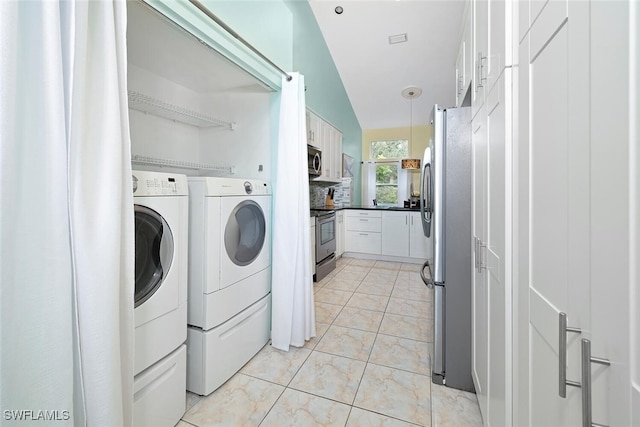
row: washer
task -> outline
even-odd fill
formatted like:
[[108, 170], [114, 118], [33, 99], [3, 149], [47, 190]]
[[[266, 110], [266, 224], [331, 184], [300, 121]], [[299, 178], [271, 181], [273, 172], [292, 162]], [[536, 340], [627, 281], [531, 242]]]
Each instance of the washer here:
[[[133, 185], [135, 220], [135, 307], [134, 312], [135, 328], [134, 385], [136, 392], [134, 399], [134, 415], [137, 425], [161, 425], [174, 426], [185, 412], [186, 363], [180, 361], [186, 359], [185, 352], [187, 308], [188, 190], [186, 175], [141, 171], [133, 171]], [[148, 409], [150, 400], [163, 409], [161, 418]]]
[[189, 251], [189, 293], [187, 377], [187, 390], [203, 395], [211, 393], [233, 375], [267, 343], [270, 333], [271, 195], [270, 185], [265, 181], [212, 177], [189, 177]]

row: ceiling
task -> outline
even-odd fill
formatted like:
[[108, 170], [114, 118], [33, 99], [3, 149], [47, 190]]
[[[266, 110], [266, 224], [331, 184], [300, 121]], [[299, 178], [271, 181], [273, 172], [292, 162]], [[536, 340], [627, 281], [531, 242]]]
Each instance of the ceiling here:
[[[464, 8], [464, 0], [309, 0], [310, 4], [341, 78], [362, 130], [414, 126], [426, 124], [433, 105], [453, 106], [455, 99], [455, 64], [461, 33], [461, 25]], [[422, 89], [422, 95], [411, 100], [402, 97], [402, 91], [411, 85]], [[407, 33], [407, 42], [390, 45], [389, 37]], [[337, 5], [344, 9], [340, 15], [335, 12]]]

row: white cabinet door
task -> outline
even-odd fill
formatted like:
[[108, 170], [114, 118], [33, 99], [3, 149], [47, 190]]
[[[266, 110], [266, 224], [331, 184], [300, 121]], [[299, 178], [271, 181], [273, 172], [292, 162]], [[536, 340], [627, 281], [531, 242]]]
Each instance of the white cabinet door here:
[[465, 43], [463, 38], [459, 46], [458, 53], [455, 66], [456, 80], [456, 87], [455, 85], [456, 93], [455, 95], [456, 99], [455, 105], [458, 107], [461, 106], [463, 100], [464, 94], [464, 84], [465, 78], [464, 74], [465, 70], [464, 62], [465, 56]]
[[307, 111], [309, 128], [308, 133], [308, 143], [317, 147], [322, 151], [322, 158], [321, 175], [313, 179], [316, 181], [337, 183], [341, 181], [342, 176], [342, 133], [330, 124], [311, 112]]
[[511, 307], [510, 278], [506, 269], [511, 262], [506, 250], [510, 243], [510, 217], [507, 213], [507, 193], [506, 189], [507, 173], [507, 166], [510, 159], [506, 148], [510, 145], [511, 128], [504, 91], [510, 93], [511, 83], [511, 70], [507, 69], [501, 75], [486, 101], [487, 117], [486, 121], [487, 133], [487, 151], [488, 157], [487, 166], [487, 241], [483, 263], [488, 273], [486, 276], [488, 324], [489, 329], [488, 340], [488, 425], [498, 426], [511, 424], [511, 388], [510, 384], [511, 358], [511, 322], [507, 320]]
[[464, 84], [463, 82], [464, 94], [468, 91], [473, 78], [473, 13], [471, 0], [467, 0], [465, 5], [464, 24], [463, 36], [462, 39], [465, 44], [464, 59]]
[[342, 177], [342, 133], [335, 128], [331, 126], [330, 129], [331, 158], [328, 160], [332, 162], [331, 171], [331, 178], [337, 181], [340, 181]]
[[410, 219], [409, 242], [409, 257], [425, 260], [433, 258], [433, 250], [431, 238], [427, 238], [424, 234], [419, 212], [410, 212]]
[[462, 35], [459, 47], [456, 63], [456, 106], [461, 106], [472, 78], [473, 61], [472, 56], [473, 47], [472, 42], [472, 5], [471, 0], [465, 1], [465, 7], [463, 15], [462, 28]]
[[386, 255], [404, 257], [409, 257], [409, 220], [407, 212], [392, 211], [382, 212], [381, 237], [381, 254]]
[[528, 217], [529, 229], [527, 253], [530, 316], [529, 383], [530, 425], [581, 425], [581, 388], [567, 387], [566, 398], [559, 397], [559, 372], [566, 367], [568, 380], [580, 381], [580, 336], [569, 335], [566, 366], [560, 367], [558, 321], [560, 311], [567, 313], [569, 325], [589, 331], [590, 325], [590, 247], [589, 213], [590, 208], [588, 123], [590, 122], [588, 93], [589, 89], [589, 3], [553, 1], [546, 3], [523, 43], [528, 43], [529, 54], [528, 61], [528, 80], [519, 82], [521, 94], [529, 103], [528, 121], [530, 139], [519, 149], [527, 152], [529, 169], [521, 171], [518, 181], [529, 189], [527, 211], [523, 213]]
[[[611, 366], [592, 365], [592, 422], [612, 426], [640, 426], [640, 250], [640, 185], [640, 152], [639, 148], [640, 124], [640, 87], [638, 83], [640, 60], [638, 53], [638, 29], [640, 25], [640, 9], [637, 2], [591, 2], [590, 67], [591, 101], [590, 117], [593, 121], [590, 131], [590, 220], [591, 256], [590, 263], [591, 295], [591, 335], [585, 337], [592, 341], [592, 356], [611, 360]], [[635, 48], [634, 63], [630, 64], [629, 52]]]
[[317, 148], [322, 149], [321, 138], [321, 125], [320, 127], [321, 120], [318, 116], [307, 109], [306, 113], [307, 125], [307, 143]]
[[488, 49], [489, 7], [489, 0], [473, 0], [473, 31], [474, 35], [473, 40], [473, 71], [472, 78], [473, 82], [472, 99], [472, 118], [476, 115], [479, 109], [484, 104], [486, 79]]
[[472, 376], [481, 412], [484, 420], [488, 420], [488, 354], [489, 337], [488, 308], [487, 269], [482, 267], [483, 258], [485, 251], [479, 250], [487, 244], [487, 215], [488, 196], [487, 163], [488, 159], [487, 138], [487, 120], [486, 109], [481, 107], [472, 122], [472, 190], [473, 242], [468, 242], [474, 246], [474, 254], [475, 266], [472, 278], [472, 302], [473, 306], [472, 323]]
[[381, 232], [376, 232], [352, 231], [347, 230], [346, 251], [349, 252], [363, 253], [377, 255], [381, 254]]
[[333, 149], [331, 142], [331, 134], [332, 126], [326, 122], [322, 121], [321, 124], [321, 139], [322, 161], [322, 173], [321, 177], [325, 180], [330, 180], [332, 177], [332, 169], [334, 165], [332, 161]]

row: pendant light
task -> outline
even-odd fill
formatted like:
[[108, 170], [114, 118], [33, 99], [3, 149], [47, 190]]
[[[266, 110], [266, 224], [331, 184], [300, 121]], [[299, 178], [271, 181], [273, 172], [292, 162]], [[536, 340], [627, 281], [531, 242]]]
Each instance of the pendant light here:
[[[413, 113], [412, 109], [413, 99], [419, 97], [422, 93], [422, 89], [418, 87], [414, 86], [405, 87], [401, 93], [403, 97], [410, 100], [410, 141], [412, 144], [413, 138], [413, 127], [412, 123]], [[402, 159], [401, 164], [402, 169], [406, 169], [415, 170], [420, 169], [420, 159], [411, 158], [407, 159]]]

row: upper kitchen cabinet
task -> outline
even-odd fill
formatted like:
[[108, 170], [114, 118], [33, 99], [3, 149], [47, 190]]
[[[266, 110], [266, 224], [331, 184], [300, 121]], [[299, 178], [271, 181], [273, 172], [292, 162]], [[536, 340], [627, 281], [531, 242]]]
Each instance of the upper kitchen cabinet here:
[[322, 120], [314, 113], [307, 109], [306, 113], [307, 135], [307, 144], [315, 147], [321, 149], [322, 142], [321, 139], [321, 124]]
[[463, 16], [462, 27], [462, 33], [456, 63], [456, 107], [462, 106], [472, 80], [473, 61], [472, 54], [473, 49], [472, 42], [472, 19], [471, 2], [466, 2]]
[[311, 111], [307, 109], [307, 143], [320, 149], [322, 153], [322, 171], [321, 175], [315, 178], [314, 181], [332, 183], [337, 183], [341, 182], [342, 174], [342, 133], [332, 125], [321, 118]]
[[473, 65], [472, 117], [476, 115], [480, 107], [484, 104], [486, 97], [495, 85], [504, 69], [512, 65], [511, 41], [512, 37], [512, 3], [504, 0], [473, 0], [472, 6], [473, 24], [473, 52], [472, 57]]

